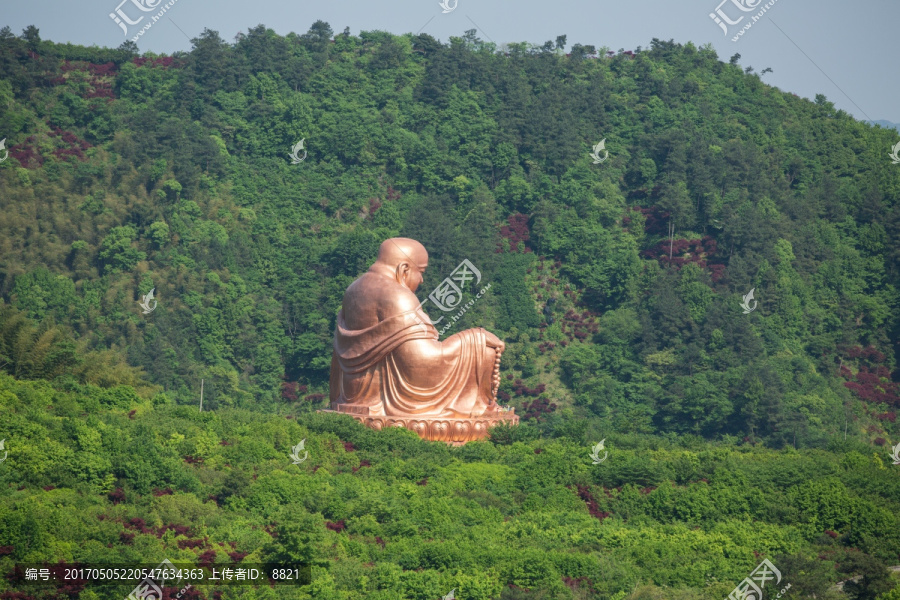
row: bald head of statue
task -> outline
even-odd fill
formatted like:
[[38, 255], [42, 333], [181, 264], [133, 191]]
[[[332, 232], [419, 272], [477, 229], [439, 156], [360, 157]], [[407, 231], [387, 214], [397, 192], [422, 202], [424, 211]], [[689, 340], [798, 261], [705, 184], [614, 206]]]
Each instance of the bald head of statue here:
[[428, 265], [428, 254], [424, 246], [416, 240], [405, 238], [391, 238], [384, 241], [380, 246], [376, 261], [369, 270], [376, 273], [389, 277], [415, 292], [422, 282], [425, 271]]

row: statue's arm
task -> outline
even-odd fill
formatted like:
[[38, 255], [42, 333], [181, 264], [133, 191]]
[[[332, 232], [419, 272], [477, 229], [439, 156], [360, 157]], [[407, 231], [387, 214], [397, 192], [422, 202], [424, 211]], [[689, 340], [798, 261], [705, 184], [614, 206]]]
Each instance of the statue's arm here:
[[400, 345], [395, 352], [407, 366], [415, 366], [423, 368], [436, 368], [445, 358], [458, 357], [461, 349], [462, 339], [458, 336], [451, 336], [443, 341], [424, 339], [419, 339], [407, 341]]
[[[487, 347], [493, 349], [498, 349], [501, 354], [505, 349], [505, 343], [498, 337], [496, 335], [485, 329], [481, 328], [484, 333]], [[444, 341], [444, 343], [454, 340], [458, 344], [461, 340], [461, 332], [448, 337]]]

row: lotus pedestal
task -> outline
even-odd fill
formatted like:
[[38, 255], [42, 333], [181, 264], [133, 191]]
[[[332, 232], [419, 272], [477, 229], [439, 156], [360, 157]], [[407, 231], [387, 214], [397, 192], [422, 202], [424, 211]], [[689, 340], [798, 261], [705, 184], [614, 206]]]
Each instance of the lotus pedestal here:
[[512, 408], [508, 410], [498, 409], [477, 417], [465, 418], [448, 418], [419, 416], [411, 417], [370, 416], [366, 407], [357, 407], [340, 404], [332, 404], [330, 410], [322, 410], [317, 412], [345, 414], [350, 415], [359, 422], [372, 429], [379, 430], [389, 427], [404, 427], [417, 433], [421, 439], [432, 441], [442, 441], [458, 447], [470, 441], [480, 440], [487, 437], [488, 429], [502, 423], [518, 424], [519, 418]]

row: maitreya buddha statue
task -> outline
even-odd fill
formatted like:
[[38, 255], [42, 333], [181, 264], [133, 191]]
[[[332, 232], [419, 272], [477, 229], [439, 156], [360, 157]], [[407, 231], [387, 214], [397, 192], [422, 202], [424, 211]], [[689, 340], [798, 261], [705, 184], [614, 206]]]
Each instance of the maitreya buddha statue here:
[[461, 331], [440, 342], [438, 333], [415, 294], [428, 266], [428, 253], [422, 244], [409, 238], [391, 238], [382, 243], [375, 263], [347, 288], [337, 321], [330, 377], [331, 411], [347, 413], [370, 427], [400, 426], [412, 429], [425, 439], [461, 443], [485, 437], [488, 428], [502, 421], [519, 422], [513, 411], [499, 407], [496, 402], [500, 359], [506, 344], [495, 335], [482, 328]]

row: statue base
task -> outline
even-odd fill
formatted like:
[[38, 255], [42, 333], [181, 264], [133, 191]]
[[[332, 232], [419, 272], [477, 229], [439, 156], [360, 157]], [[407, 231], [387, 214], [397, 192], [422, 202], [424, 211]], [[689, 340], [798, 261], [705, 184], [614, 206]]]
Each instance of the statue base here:
[[404, 427], [417, 433], [421, 439], [432, 441], [442, 441], [458, 447], [468, 442], [484, 439], [488, 436], [488, 429], [505, 422], [511, 425], [518, 424], [519, 418], [511, 407], [508, 411], [498, 407], [477, 417], [465, 418], [448, 418], [419, 416], [411, 417], [369, 416], [367, 408], [333, 403], [330, 410], [320, 410], [316, 412], [343, 414], [349, 415], [367, 427], [378, 430], [388, 427]]

